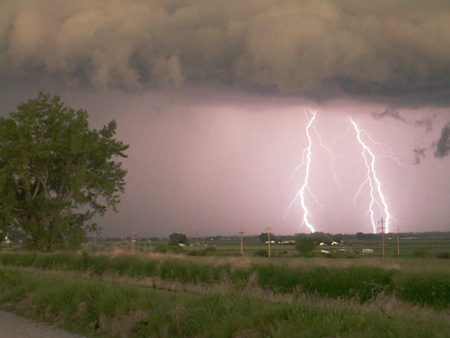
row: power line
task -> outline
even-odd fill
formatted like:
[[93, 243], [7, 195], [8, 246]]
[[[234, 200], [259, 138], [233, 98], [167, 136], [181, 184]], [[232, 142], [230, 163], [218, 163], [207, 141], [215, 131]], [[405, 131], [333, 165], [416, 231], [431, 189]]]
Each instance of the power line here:
[[270, 259], [271, 255], [271, 246], [270, 248], [271, 241], [270, 236], [272, 227], [271, 229], [270, 225], [269, 227], [265, 229], [268, 233], [268, 256]]
[[241, 236], [241, 256], [243, 256], [243, 242], [245, 233], [241, 227], [241, 231], [239, 232]]

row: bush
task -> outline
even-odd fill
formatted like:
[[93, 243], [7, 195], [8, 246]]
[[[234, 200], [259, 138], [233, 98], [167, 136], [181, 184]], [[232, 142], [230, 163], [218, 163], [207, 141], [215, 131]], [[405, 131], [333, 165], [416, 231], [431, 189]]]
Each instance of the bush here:
[[177, 246], [180, 244], [188, 245], [189, 243], [187, 236], [185, 234], [177, 233], [172, 233], [169, 237], [169, 245], [172, 246]]
[[296, 249], [301, 253], [304, 254], [312, 252], [316, 246], [314, 239], [310, 237], [302, 237], [304, 238], [300, 238], [296, 239], [295, 244]]

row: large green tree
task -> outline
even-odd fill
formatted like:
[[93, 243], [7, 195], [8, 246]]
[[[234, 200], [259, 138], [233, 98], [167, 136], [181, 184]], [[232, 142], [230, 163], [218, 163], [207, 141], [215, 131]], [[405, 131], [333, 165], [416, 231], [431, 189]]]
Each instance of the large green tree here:
[[36, 99], [31, 99], [17, 107], [17, 111], [11, 112], [9, 118], [0, 118], [0, 222], [3, 235], [19, 236], [27, 247], [44, 251], [52, 251], [57, 249], [76, 248], [84, 241], [88, 232], [95, 232], [99, 230], [98, 225], [89, 221], [96, 215], [103, 215], [110, 207], [115, 211], [124, 190], [126, 172], [117, 160], [126, 157], [125, 152], [128, 146], [115, 139], [116, 124], [114, 120], [99, 130], [88, 128], [88, 113], [84, 110], [75, 110], [65, 105], [58, 96], [52, 96], [41, 92]]
[[189, 243], [188, 239], [186, 235], [181, 233], [172, 233], [169, 237], [169, 245], [174, 246], [176, 246], [180, 244], [188, 245]]

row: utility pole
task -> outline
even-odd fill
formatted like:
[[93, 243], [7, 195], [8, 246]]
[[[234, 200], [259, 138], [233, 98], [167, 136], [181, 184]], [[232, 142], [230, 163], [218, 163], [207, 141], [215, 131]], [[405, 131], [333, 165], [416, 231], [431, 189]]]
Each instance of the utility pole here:
[[196, 231], [196, 254], [198, 258], [199, 252], [199, 248], [198, 235], [198, 231]]
[[384, 238], [384, 234], [385, 226], [384, 228], [385, 221], [382, 216], [381, 219], [378, 223], [379, 224], [381, 224], [381, 226], [377, 229], [381, 230], [382, 238], [382, 257], [384, 260], [385, 254], [385, 249]]
[[241, 231], [239, 232], [241, 236], [241, 256], [243, 256], [243, 242], [245, 233], [241, 227]]
[[270, 236], [272, 227], [271, 229], [270, 225], [269, 227], [265, 229], [268, 233], [268, 256], [270, 259], [271, 255], [271, 251], [270, 247], [271, 241]]
[[135, 251], [135, 244], [136, 240], [135, 238], [135, 234], [133, 231], [131, 234], [131, 250], [133, 254]]
[[397, 253], [399, 256], [400, 252], [399, 239], [399, 227], [397, 227]]

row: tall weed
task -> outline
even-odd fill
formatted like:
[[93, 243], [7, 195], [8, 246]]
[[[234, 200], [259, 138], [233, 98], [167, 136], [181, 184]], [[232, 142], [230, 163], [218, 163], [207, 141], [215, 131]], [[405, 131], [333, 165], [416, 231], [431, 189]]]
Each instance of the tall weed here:
[[432, 307], [439, 309], [450, 308], [450, 272], [430, 272], [426, 271], [421, 273], [402, 273], [397, 275], [394, 279], [394, 293], [398, 299], [409, 302]]

